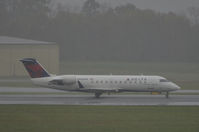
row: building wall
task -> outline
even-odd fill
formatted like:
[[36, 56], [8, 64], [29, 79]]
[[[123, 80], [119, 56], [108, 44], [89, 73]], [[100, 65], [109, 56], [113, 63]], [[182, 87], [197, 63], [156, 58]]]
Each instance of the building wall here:
[[19, 60], [25, 58], [34, 58], [38, 60], [49, 73], [54, 74], [58, 74], [59, 72], [59, 47], [56, 45], [51, 44], [39, 45], [40, 44], [34, 45], [12, 45], [8, 44], [10, 45], [0, 45], [0, 76], [4, 76], [2, 77], [9, 76], [24, 76], [28, 75], [24, 68], [22, 64]]

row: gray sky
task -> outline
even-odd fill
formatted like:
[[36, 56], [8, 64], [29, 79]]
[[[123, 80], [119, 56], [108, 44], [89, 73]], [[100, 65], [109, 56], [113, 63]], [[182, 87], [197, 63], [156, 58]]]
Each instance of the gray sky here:
[[[185, 11], [188, 7], [192, 6], [196, 6], [199, 7], [199, 0], [95, 0], [101, 3], [105, 3], [109, 5], [109, 6], [113, 6], [113, 7], [118, 5], [122, 5], [128, 3], [133, 3], [137, 7], [143, 9], [152, 9], [159, 12], [170, 12], [168, 11], [178, 12]], [[57, 1], [61, 2], [66, 3], [68, 7], [76, 9], [80, 8], [81, 6], [86, 0], [51, 0], [53, 1]]]

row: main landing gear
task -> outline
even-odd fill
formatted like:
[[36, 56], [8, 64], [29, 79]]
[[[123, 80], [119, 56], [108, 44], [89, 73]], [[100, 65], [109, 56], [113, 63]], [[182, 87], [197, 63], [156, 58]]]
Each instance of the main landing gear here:
[[98, 92], [96, 94], [95, 92], [95, 97], [98, 98], [103, 94]]
[[165, 97], [168, 98], [169, 98], [169, 92], [166, 92]]

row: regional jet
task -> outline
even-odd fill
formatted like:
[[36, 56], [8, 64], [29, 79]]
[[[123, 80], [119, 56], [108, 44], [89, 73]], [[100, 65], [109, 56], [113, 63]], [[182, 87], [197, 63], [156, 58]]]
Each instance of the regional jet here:
[[36, 59], [30, 58], [25, 58], [21, 60], [20, 60], [24, 65], [32, 80], [33, 84], [40, 86], [45, 87], [61, 90], [70, 91], [74, 91], [85, 92], [94, 93], [96, 98], [99, 98], [103, 93], [107, 93], [109, 94], [115, 92], [115, 93], [120, 92], [150, 92], [153, 94], [158, 94], [165, 93], [166, 98], [170, 97], [169, 96], [169, 92], [177, 90], [181, 89], [180, 88], [179, 86], [163, 77], [159, 76], [155, 76], [135, 75], [60, 75], [58, 76], [49, 74]]

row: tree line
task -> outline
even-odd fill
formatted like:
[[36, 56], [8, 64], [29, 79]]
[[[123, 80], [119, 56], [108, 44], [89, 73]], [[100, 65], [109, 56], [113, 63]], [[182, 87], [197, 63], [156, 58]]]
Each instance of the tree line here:
[[61, 60], [81, 60], [120, 61], [127, 61], [131, 62], [142, 61], [160, 61], [197, 62], [199, 61], [199, 25], [197, 21], [193, 24], [186, 16], [178, 15], [172, 12], [166, 13], [162, 13], [147, 9], [140, 9], [132, 4], [121, 5], [114, 8], [101, 5], [94, 0], [87, 0], [82, 6], [82, 10], [79, 12], [70, 11], [67, 7], [59, 4], [55, 7], [50, 0], [0, 0], [0, 35], [28, 38], [32, 39], [55, 42], [60, 45], [60, 56]]

